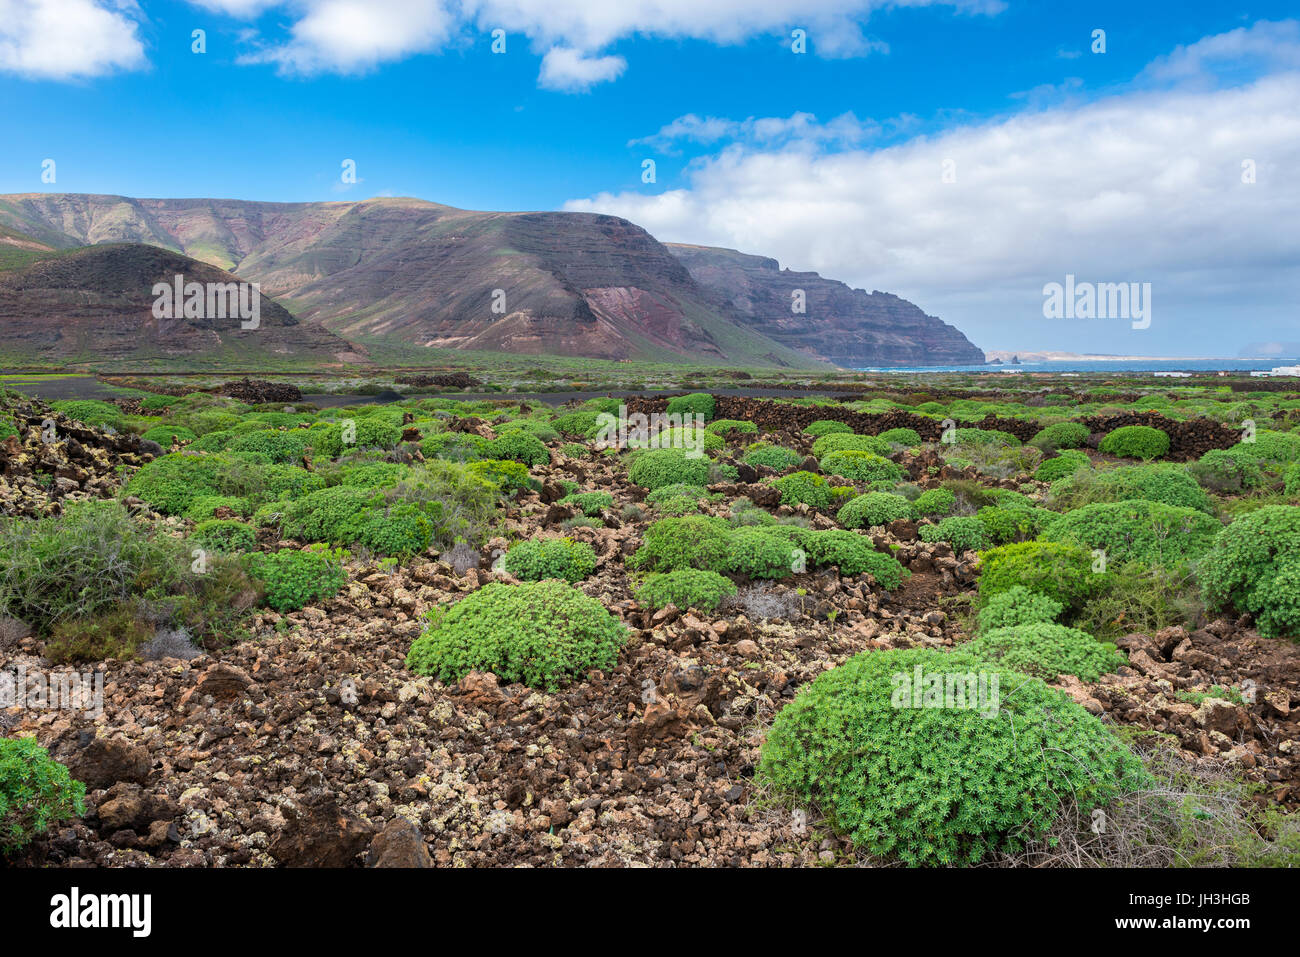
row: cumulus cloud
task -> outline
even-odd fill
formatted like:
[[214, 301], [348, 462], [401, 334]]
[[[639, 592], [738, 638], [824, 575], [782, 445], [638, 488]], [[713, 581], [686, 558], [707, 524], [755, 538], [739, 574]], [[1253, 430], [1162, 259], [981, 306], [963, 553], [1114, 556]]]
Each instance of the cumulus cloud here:
[[93, 77], [117, 71], [140, 68], [146, 63], [144, 47], [138, 35], [139, 9], [132, 0], [0, 0], [0, 70], [35, 79], [65, 80]]
[[[455, 28], [455, 18], [442, 5], [421, 0], [312, 0], [291, 27], [289, 42], [241, 56], [241, 62], [273, 62], [289, 73], [311, 74], [328, 71], [343, 73], [364, 72], [380, 64], [437, 48], [450, 38]], [[248, 5], [249, 0], [208, 0], [209, 5], [218, 3], [236, 8]]]
[[[1041, 322], [1042, 285], [1070, 274], [1097, 282], [1150, 281], [1167, 324], [1209, 314], [1210, 303], [1240, 307], [1229, 313], [1241, 322], [1295, 322], [1278, 304], [1291, 302], [1300, 273], [1300, 182], [1291, 172], [1300, 164], [1300, 72], [1287, 71], [1229, 87], [1141, 89], [1089, 103], [1062, 105], [966, 125], [879, 149], [826, 149], [800, 142], [769, 149], [752, 142], [732, 143], [690, 162], [683, 188], [652, 196], [637, 192], [605, 193], [568, 202], [566, 209], [623, 215], [664, 240], [712, 244], [775, 256], [793, 268], [813, 269], [862, 287], [894, 290], [955, 321], [993, 330], [1015, 317]], [[670, 132], [716, 137], [729, 130], [724, 122], [680, 122]], [[1256, 182], [1242, 182], [1249, 161]], [[1219, 43], [1202, 41], [1201, 50], [1220, 49]]]
[[554, 47], [546, 52], [542, 62], [538, 82], [542, 88], [569, 92], [584, 91], [596, 84], [613, 80], [623, 73], [627, 65], [626, 60], [620, 56], [589, 56], [578, 50], [566, 47]]
[[368, 3], [351, 0], [189, 0], [197, 6], [248, 20], [273, 10], [291, 18], [288, 40], [262, 38], [263, 48], [245, 60], [278, 63], [286, 73], [349, 72], [416, 54], [437, 51], [458, 35], [501, 29], [527, 38], [544, 58], [538, 82], [550, 90], [581, 91], [618, 77], [627, 66], [623, 58], [607, 52], [611, 45], [633, 36], [667, 39], [696, 39], [721, 44], [737, 44], [765, 36], [788, 43], [792, 28], [806, 30], [809, 53], [826, 57], [847, 57], [887, 51], [887, 43], [864, 32], [872, 12], [883, 7], [938, 7], [961, 13], [996, 14], [1006, 7], [1003, 0], [671, 0], [415, 0], [384, 0]]

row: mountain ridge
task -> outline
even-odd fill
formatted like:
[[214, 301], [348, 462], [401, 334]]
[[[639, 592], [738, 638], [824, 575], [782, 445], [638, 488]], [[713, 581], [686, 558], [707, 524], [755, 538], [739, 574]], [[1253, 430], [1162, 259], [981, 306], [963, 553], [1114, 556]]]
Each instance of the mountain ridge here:
[[[774, 282], [755, 268], [721, 270], [701, 258], [745, 254], [665, 244], [627, 219], [595, 213], [469, 211], [410, 197], [292, 203], [213, 199], [134, 198], [109, 194], [28, 193], [0, 196], [0, 226], [57, 250], [116, 242], [161, 247], [254, 282], [302, 321], [359, 344], [393, 340], [412, 346], [717, 364], [810, 368], [878, 359], [880, 364], [913, 364], [933, 351], [938, 361], [954, 361], [948, 354], [982, 355], [952, 328], [896, 297], [869, 309], [840, 293], [848, 287], [816, 275], [779, 271]], [[810, 301], [846, 312], [790, 323], [773, 314], [779, 286], [794, 275], [817, 293]], [[859, 353], [835, 352], [837, 341], [858, 343]], [[901, 321], [911, 331], [904, 336], [887, 327]]]

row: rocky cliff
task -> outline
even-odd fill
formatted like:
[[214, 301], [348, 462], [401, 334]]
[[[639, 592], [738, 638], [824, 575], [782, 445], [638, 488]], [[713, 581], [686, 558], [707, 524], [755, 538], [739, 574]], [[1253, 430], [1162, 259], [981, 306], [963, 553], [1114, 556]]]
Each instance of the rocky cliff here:
[[[683, 262], [695, 280], [718, 295], [750, 327], [777, 342], [847, 368], [965, 364], [984, 363], [984, 354], [953, 326], [925, 313], [911, 302], [886, 292], [854, 289], [841, 282], [824, 278], [816, 273], [781, 269], [776, 259], [719, 248], [668, 243], [668, 248]], [[796, 291], [802, 291], [803, 312], [794, 311]]]

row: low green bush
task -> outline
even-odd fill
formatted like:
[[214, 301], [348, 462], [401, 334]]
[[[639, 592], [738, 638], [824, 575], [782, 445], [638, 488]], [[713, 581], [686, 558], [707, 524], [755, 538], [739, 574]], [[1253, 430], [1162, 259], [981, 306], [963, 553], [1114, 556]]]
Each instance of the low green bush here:
[[852, 434], [853, 430], [848, 424], [834, 420], [816, 420], [803, 429], [804, 434], [815, 437], [819, 437], [831, 434]]
[[913, 510], [917, 516], [945, 516], [952, 512], [956, 504], [956, 497], [953, 491], [947, 488], [935, 488], [924, 491], [912, 502]]
[[900, 481], [906, 476], [901, 466], [875, 453], [857, 450], [841, 450], [828, 453], [821, 458], [819, 465], [822, 472], [855, 480], [873, 483], [894, 483]]
[[712, 419], [715, 411], [716, 401], [713, 395], [706, 393], [695, 393], [686, 395], [673, 397], [669, 399], [665, 410], [667, 414], [700, 414], [707, 420]]
[[721, 566], [714, 569], [757, 579], [777, 579], [791, 575], [799, 565], [801, 553], [805, 554], [803, 530], [792, 526], [774, 525], [741, 527], [730, 530], [725, 539], [726, 554]]
[[1229, 449], [1214, 449], [1207, 452], [1197, 461], [1187, 466], [1188, 473], [1203, 487], [1213, 492], [1233, 494], [1260, 487], [1264, 484], [1265, 476], [1259, 460], [1252, 454], [1241, 451], [1242, 445]]
[[1171, 463], [1155, 463], [1141, 466], [1129, 466], [1100, 470], [1079, 470], [1054, 482], [1050, 494], [1051, 503], [1055, 507], [1067, 510], [1097, 503], [1143, 500], [1196, 509], [1207, 512], [1213, 508], [1210, 498], [1184, 466]]
[[1239, 612], [1254, 614], [1260, 634], [1273, 637], [1300, 636], [1300, 506], [1277, 505], [1262, 508], [1239, 518], [1219, 532], [1198, 567], [1204, 599], [1215, 608], [1233, 608]]
[[709, 461], [703, 457], [691, 457], [685, 449], [645, 449], [635, 453], [629, 471], [630, 481], [652, 491], [666, 485], [681, 484], [703, 486], [709, 483]]
[[737, 434], [755, 434], [759, 431], [757, 425], [749, 421], [729, 419], [718, 419], [708, 424], [707, 429], [710, 433], [726, 436]]
[[1158, 429], [1147, 426], [1123, 426], [1107, 434], [1100, 442], [1099, 451], [1116, 456], [1149, 460], [1163, 457], [1169, 452], [1170, 440], [1168, 434]]
[[888, 591], [896, 590], [910, 573], [894, 558], [876, 550], [870, 537], [849, 531], [832, 529], [809, 533], [803, 537], [803, 545], [807, 553], [809, 564], [819, 567], [837, 566], [841, 575], [852, 575], [870, 573], [881, 587]]
[[574, 583], [589, 576], [596, 570], [597, 560], [591, 545], [566, 538], [541, 538], [522, 541], [513, 545], [507, 550], [504, 560], [504, 569], [521, 580], [536, 581], [553, 578]]
[[1056, 517], [1056, 514], [1045, 509], [995, 505], [982, 507], [976, 514], [975, 518], [985, 526], [991, 544], [998, 545], [1034, 538], [1049, 520]]
[[882, 441], [907, 448], [914, 448], [922, 444], [921, 435], [915, 430], [908, 428], [893, 428], [880, 433], [877, 437]]
[[1127, 658], [1112, 644], [1098, 641], [1086, 632], [1049, 622], [1031, 622], [987, 631], [958, 647], [979, 658], [996, 663], [1000, 666], [1051, 681], [1057, 680], [1060, 675], [1072, 675], [1089, 683], [1127, 663]]
[[271, 553], [254, 552], [246, 556], [248, 571], [265, 588], [264, 602], [279, 613], [298, 610], [310, 603], [327, 599], [337, 594], [347, 582], [347, 572], [342, 566], [348, 555], [343, 549], [330, 549], [322, 545], [313, 545], [301, 550], [285, 549]]
[[995, 547], [981, 554], [978, 587], [980, 607], [994, 595], [1018, 586], [1043, 594], [1063, 605], [1068, 610], [1077, 610], [1091, 597], [1104, 591], [1112, 575], [1099, 565], [1091, 552], [1075, 544], [1050, 541], [1032, 541]]
[[729, 579], [713, 571], [684, 568], [672, 572], [649, 575], [636, 590], [638, 603], [656, 610], [671, 604], [680, 609], [696, 608], [705, 611], [714, 611], [724, 599], [736, 594], [737, 588]]
[[531, 477], [527, 466], [520, 461], [496, 459], [483, 459], [465, 464], [466, 473], [480, 478], [491, 483], [506, 493], [526, 491], [534, 486], [535, 482]]
[[830, 506], [832, 498], [829, 485], [824, 477], [808, 471], [798, 471], [777, 479], [773, 484], [781, 492], [781, 504], [786, 505], [805, 504], [814, 509], [825, 509]]
[[50, 403], [51, 408], [74, 420], [89, 426], [109, 426], [119, 431], [123, 428], [124, 415], [116, 405], [98, 400], [61, 400]]
[[482, 448], [482, 457], [487, 459], [514, 460], [531, 466], [549, 464], [551, 460], [550, 453], [545, 444], [536, 436], [521, 430], [503, 432], [496, 438], [488, 441]]
[[1062, 449], [1078, 449], [1085, 446], [1090, 436], [1088, 428], [1082, 424], [1070, 422], [1063, 422], [1048, 426], [1036, 433], [1028, 443], [1047, 452]]
[[922, 525], [918, 530], [919, 538], [925, 542], [945, 542], [951, 545], [955, 551], [982, 550], [992, 546], [992, 539], [984, 523], [974, 516], [953, 516], [942, 519], [937, 525]]
[[851, 451], [872, 453], [885, 458], [893, 451], [891, 445], [880, 437], [859, 435], [848, 433], [830, 433], [816, 439], [812, 447], [812, 454], [819, 459], [835, 452]]
[[553, 691], [594, 669], [613, 669], [627, 635], [626, 628], [598, 602], [565, 582], [552, 579], [515, 585], [490, 583], [447, 609], [433, 608], [421, 636], [412, 645], [405, 664], [412, 671], [448, 682], [459, 680], [472, 671], [489, 671], [504, 680]]
[[804, 459], [799, 454], [787, 448], [760, 441], [750, 446], [741, 460], [754, 467], [765, 466], [778, 471], [784, 471], [801, 463]]
[[1222, 527], [1217, 519], [1198, 510], [1141, 500], [1088, 505], [1071, 511], [1053, 520], [1040, 536], [1046, 541], [1065, 542], [1105, 552], [1107, 563], [1139, 562], [1145, 564], [1175, 565], [1198, 558], [1206, 552]]
[[703, 516], [687, 516], [680, 518], [666, 518], [651, 524], [643, 534], [643, 544], [627, 563], [631, 567], [652, 571], [663, 572], [686, 568], [695, 568], [715, 571], [725, 567], [728, 551], [729, 526], [723, 519]]
[[[975, 863], [991, 852], [1014, 853], [1045, 834], [1057, 822], [1064, 800], [1071, 799], [1085, 815], [1125, 792], [1149, 784], [1139, 760], [1099, 721], [1061, 693], [1023, 675], [985, 665], [970, 655], [926, 649], [866, 651], [818, 677], [778, 714], [764, 742], [758, 778], [774, 792], [817, 806], [831, 825], [869, 853], [913, 865]], [[976, 683], [981, 671], [988, 687], [997, 678], [996, 711], [981, 708], [986, 702], [956, 707], [928, 706], [921, 689], [911, 690], [918, 674], [928, 687], [951, 688], [958, 679]]]
[[911, 519], [914, 514], [913, 505], [900, 495], [882, 492], [870, 492], [851, 499], [838, 510], [837, 517], [838, 521], [847, 528], [867, 528], [886, 525], [898, 519]]
[[1015, 586], [1005, 591], [992, 595], [978, 614], [979, 630], [983, 632], [1029, 624], [1055, 622], [1064, 610], [1064, 606], [1050, 597], [1030, 590], [1022, 586]]
[[1090, 461], [1084, 453], [1067, 451], [1045, 460], [1037, 468], [1034, 473], [1034, 479], [1045, 482], [1054, 482], [1081, 470], [1090, 468]]
[[154, 442], [166, 448], [170, 447], [174, 440], [182, 443], [191, 442], [197, 438], [194, 432], [185, 427], [177, 426], [163, 426], [159, 425], [151, 428], [140, 435], [142, 440]]
[[0, 854], [7, 854], [22, 848], [35, 838], [48, 832], [51, 826], [85, 814], [85, 785], [72, 779], [66, 766], [56, 761], [39, 745], [34, 737], [0, 738]]

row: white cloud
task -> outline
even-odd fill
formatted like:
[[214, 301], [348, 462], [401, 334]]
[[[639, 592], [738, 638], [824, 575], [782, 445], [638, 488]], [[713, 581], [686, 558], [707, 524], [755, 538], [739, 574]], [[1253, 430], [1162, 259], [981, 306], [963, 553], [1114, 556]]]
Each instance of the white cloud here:
[[0, 0], [0, 71], [15, 73], [29, 78], [62, 80], [92, 77], [120, 70], [137, 69], [145, 64], [145, 52], [137, 31], [141, 12], [131, 0]]
[[1003, 0], [683, 0], [375, 0], [189, 0], [196, 6], [249, 20], [271, 11], [291, 17], [288, 41], [262, 39], [262, 50], [244, 58], [248, 62], [276, 62], [287, 72], [312, 73], [328, 71], [349, 73], [416, 54], [438, 51], [459, 35], [481, 35], [498, 28], [527, 39], [544, 58], [538, 81], [546, 88], [574, 91], [616, 78], [627, 65], [622, 58], [605, 51], [613, 44], [633, 36], [667, 39], [696, 39], [721, 44], [738, 44], [763, 36], [787, 44], [792, 28], [806, 29], [810, 54], [826, 57], [860, 56], [889, 49], [886, 43], [863, 32], [872, 12], [885, 7], [938, 7], [965, 13], [994, 14], [1005, 8]]
[[596, 84], [613, 80], [623, 73], [627, 65], [626, 60], [620, 56], [589, 56], [578, 50], [566, 47], [552, 47], [543, 58], [538, 80], [542, 88], [567, 92], [585, 91]]
[[[816, 137], [770, 149], [754, 143], [733, 143], [688, 165], [685, 187], [655, 196], [626, 191], [570, 201], [566, 209], [619, 214], [641, 225], [662, 240], [720, 245], [776, 257], [793, 268], [812, 269], [865, 288], [879, 288], [910, 297], [964, 328], [1004, 330], [1015, 316], [1041, 325], [1042, 285], [1071, 274], [1098, 282], [1152, 281], [1157, 312], [1150, 340], [1130, 344], [1128, 352], [1146, 349], [1164, 335], [1175, 349], [1177, 323], [1216, 309], [1217, 321], [1294, 324], [1293, 291], [1300, 279], [1300, 145], [1300, 73], [1286, 72], [1224, 89], [1152, 89], [962, 126], [881, 149], [826, 150]], [[669, 133], [719, 136], [730, 128], [712, 118], [664, 127]], [[1241, 163], [1250, 158], [1257, 166], [1257, 183], [1243, 184]], [[944, 161], [955, 163], [956, 183], [941, 181]], [[1259, 326], [1250, 338], [1278, 335]]]
[[880, 135], [881, 127], [877, 122], [860, 120], [851, 112], [845, 113], [824, 124], [818, 122], [814, 114], [796, 111], [788, 118], [750, 118], [740, 121], [687, 114], [662, 127], [657, 133], [629, 141], [629, 146], [644, 145], [667, 150], [686, 142], [709, 145], [725, 141], [747, 141], [767, 145], [789, 142], [854, 145]]
[[[455, 18], [440, 5], [423, 0], [312, 0], [290, 30], [291, 38], [287, 43], [244, 56], [241, 62], [275, 62], [287, 73], [313, 74], [325, 71], [344, 73], [364, 72], [380, 64], [437, 48], [450, 38], [455, 28]], [[247, 5], [248, 0], [208, 0], [208, 2], [239, 7]]]
[[1244, 67], [1260, 70], [1300, 69], [1300, 21], [1262, 21], [1224, 33], [1203, 38], [1195, 43], [1178, 47], [1168, 55], [1155, 60], [1143, 74], [1148, 78], [1167, 81], [1212, 80], [1221, 71]]

